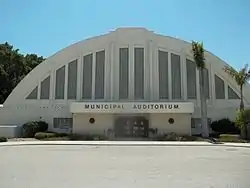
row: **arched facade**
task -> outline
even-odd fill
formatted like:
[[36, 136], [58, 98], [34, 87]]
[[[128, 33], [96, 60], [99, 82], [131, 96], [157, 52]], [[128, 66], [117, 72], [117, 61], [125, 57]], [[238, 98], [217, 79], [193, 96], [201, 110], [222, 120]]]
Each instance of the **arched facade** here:
[[[142, 28], [121, 28], [107, 34], [76, 43], [60, 51], [47, 59], [28, 74], [13, 91], [4, 103], [0, 111], [0, 124], [8, 124], [19, 125], [28, 121], [41, 119], [48, 122], [51, 130], [68, 130], [68, 127], [73, 127], [73, 132], [84, 132], [81, 128], [90, 123], [86, 120], [92, 117], [96, 120], [94, 125], [87, 125], [85, 131], [97, 131], [111, 129], [119, 111], [103, 113], [99, 111], [82, 111], [84, 115], [80, 117], [81, 112], [79, 105], [84, 104], [110, 104], [115, 105], [132, 103], [145, 104], [150, 104], [154, 103], [165, 104], [193, 105], [190, 110], [184, 113], [177, 113], [171, 112], [159, 115], [153, 111], [144, 111], [138, 112], [149, 118], [149, 127], [160, 125], [160, 129], [167, 131], [176, 131], [173, 129], [164, 127], [168, 119], [172, 117], [180, 124], [179, 131], [185, 123], [190, 127], [191, 117], [194, 124], [199, 121], [200, 115], [199, 109], [200, 103], [199, 81], [198, 72], [193, 61], [190, 43], [177, 39], [160, 35]], [[214, 120], [226, 117], [234, 119], [236, 110], [239, 106], [239, 87], [222, 69], [227, 64], [209, 52], [205, 52], [206, 64], [206, 72], [205, 77], [208, 113], [208, 117]], [[250, 103], [250, 88], [248, 84], [244, 89], [244, 101], [247, 107]], [[123, 114], [133, 116], [132, 110]], [[183, 132], [189, 131], [187, 126]], [[160, 116], [168, 117], [167, 120]], [[192, 125], [194, 131], [196, 125]]]

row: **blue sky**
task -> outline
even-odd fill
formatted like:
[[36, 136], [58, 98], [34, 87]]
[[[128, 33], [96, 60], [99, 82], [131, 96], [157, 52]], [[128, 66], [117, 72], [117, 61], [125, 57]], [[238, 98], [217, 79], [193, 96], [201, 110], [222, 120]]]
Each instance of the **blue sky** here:
[[106, 33], [118, 27], [145, 27], [157, 33], [179, 38], [188, 41], [194, 40], [203, 41], [205, 48], [237, 68], [245, 64], [250, 62], [250, 1], [246, 0], [66, 0], [0, 0], [0, 10], [1, 14], [0, 21], [1, 25], [0, 32], [0, 43], [7, 41], [24, 53], [35, 53], [47, 57], [67, 46], [78, 41], [94, 36]]

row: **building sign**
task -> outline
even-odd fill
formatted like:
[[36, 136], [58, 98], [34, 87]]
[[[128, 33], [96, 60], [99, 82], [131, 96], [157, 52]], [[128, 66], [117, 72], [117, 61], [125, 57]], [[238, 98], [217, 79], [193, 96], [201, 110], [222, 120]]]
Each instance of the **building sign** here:
[[70, 111], [73, 113], [193, 113], [194, 109], [194, 107], [193, 103], [188, 102], [178, 103], [144, 103], [138, 102], [132, 103], [134, 102], [126, 103], [99, 103], [95, 102], [91, 103], [84, 103], [78, 102], [76, 103], [72, 103]]

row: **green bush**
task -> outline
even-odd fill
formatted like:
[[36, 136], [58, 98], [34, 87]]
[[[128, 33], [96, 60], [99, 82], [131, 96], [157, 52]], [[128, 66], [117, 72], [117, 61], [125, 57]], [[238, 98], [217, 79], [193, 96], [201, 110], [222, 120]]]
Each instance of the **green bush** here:
[[43, 132], [47, 131], [48, 127], [48, 124], [46, 122], [42, 121], [31, 121], [33, 122], [28, 122], [23, 125], [23, 136], [26, 137], [30, 138], [34, 137], [37, 132]]
[[57, 137], [56, 134], [57, 133], [53, 133], [41, 132], [37, 132], [34, 137], [37, 139], [44, 139], [48, 138]]
[[61, 133], [47, 132], [37, 132], [34, 137], [37, 139], [42, 139], [53, 138], [57, 138], [68, 137], [69, 134], [65, 133]]
[[66, 137], [70, 135], [67, 133], [55, 133], [56, 135], [56, 137]]
[[0, 137], [0, 142], [7, 142], [7, 138], [5, 137]]
[[237, 113], [236, 119], [235, 122], [237, 126], [241, 129], [243, 128], [244, 124], [244, 119], [245, 117], [245, 122], [248, 123], [250, 122], [250, 109], [246, 109], [243, 111], [238, 110]]
[[37, 121], [37, 130], [35, 131], [40, 132], [46, 132], [48, 129], [48, 123], [47, 123], [43, 121]]
[[215, 121], [212, 122], [211, 125], [212, 130], [218, 133], [223, 134], [229, 133], [232, 134], [239, 134], [240, 130], [235, 124], [234, 122], [233, 122], [227, 118], [225, 118]]

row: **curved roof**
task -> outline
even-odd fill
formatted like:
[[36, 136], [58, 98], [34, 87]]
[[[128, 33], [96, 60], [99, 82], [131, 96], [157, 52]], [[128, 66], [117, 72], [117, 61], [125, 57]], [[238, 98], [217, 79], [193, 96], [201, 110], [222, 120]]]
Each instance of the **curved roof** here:
[[[69, 46], [61, 50], [48, 58], [34, 69], [19, 83], [6, 100], [4, 104], [13, 104], [17, 103], [21, 100], [37, 86], [40, 81], [53, 71], [65, 64], [77, 58], [80, 58], [84, 55], [94, 51], [98, 51], [102, 46], [107, 45], [116, 45], [121, 46], [131, 44], [147, 45], [148, 43], [153, 41], [153, 43], [171, 52], [179, 53], [185, 53], [188, 58], [192, 59], [191, 47], [191, 43], [175, 38], [156, 34], [153, 32], [143, 28], [121, 28], [106, 34], [95, 37], [90, 38], [76, 43]], [[205, 53], [206, 63], [211, 65], [215, 73], [219, 75], [227, 82], [234, 87], [234, 89], [239, 91], [238, 87], [234, 80], [229, 77], [222, 69], [226, 64], [225, 62], [218, 57], [207, 51]], [[247, 102], [250, 102], [250, 87], [248, 83], [244, 90], [244, 96]]]

